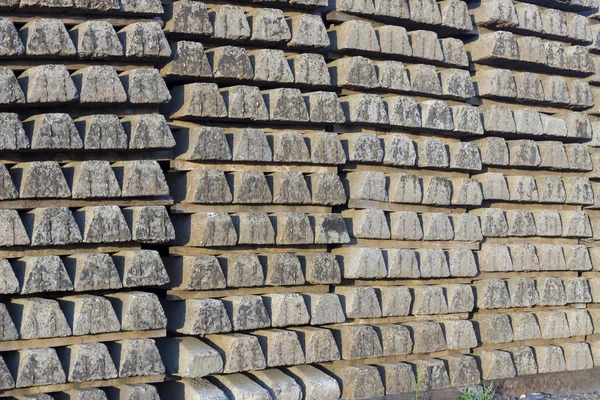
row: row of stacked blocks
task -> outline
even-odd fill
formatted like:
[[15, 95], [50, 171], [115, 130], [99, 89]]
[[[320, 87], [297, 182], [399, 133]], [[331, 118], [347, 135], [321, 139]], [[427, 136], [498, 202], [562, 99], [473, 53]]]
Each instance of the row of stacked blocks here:
[[596, 96], [600, 75], [598, 7], [597, 1], [427, 0], [300, 0], [219, 4], [185, 0], [171, 2], [114, 0], [99, 4], [74, 0], [10, 0], [0, 7], [0, 396], [43, 399], [119, 399], [304, 400], [367, 399], [410, 392], [468, 386], [518, 376], [583, 370], [600, 366], [600, 253], [595, 245], [600, 233], [597, 147], [600, 141]]

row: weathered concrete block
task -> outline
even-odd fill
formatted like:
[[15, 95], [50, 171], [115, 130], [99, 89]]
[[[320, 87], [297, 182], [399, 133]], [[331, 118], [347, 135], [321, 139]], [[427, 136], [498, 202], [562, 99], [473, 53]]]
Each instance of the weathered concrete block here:
[[217, 47], [207, 51], [206, 52], [209, 61], [213, 69], [213, 77], [218, 78], [240, 80], [251, 80], [254, 76], [254, 72], [249, 58], [246, 49], [242, 47], [228, 46], [221, 47]]
[[[387, 109], [390, 125], [410, 127], [421, 127], [421, 109], [415, 100], [409, 97], [402, 96], [383, 97], [383, 101]], [[400, 151], [400, 149], [396, 149], [396, 146], [402, 146], [401, 140], [406, 136], [400, 135], [386, 135], [383, 140], [387, 142], [391, 141], [395, 146], [389, 149], [390, 156], [385, 158], [391, 158], [396, 152]], [[405, 159], [400, 163], [410, 163], [411, 159]], [[411, 147], [414, 153], [414, 147], [411, 140]]]
[[346, 192], [338, 174], [328, 173], [317, 173], [315, 174], [307, 175], [305, 178], [312, 194], [312, 204], [335, 205], [340, 205], [346, 203]]
[[91, 206], [89, 207], [84, 207], [75, 212], [74, 216], [83, 234], [83, 243], [100, 243], [127, 242], [132, 239], [131, 233], [121, 209], [117, 206]]
[[228, 117], [231, 119], [248, 119], [256, 121], [264, 121], [269, 119], [267, 109], [258, 87], [254, 86], [237, 85], [221, 89], [221, 93], [227, 109], [228, 109]]
[[345, 321], [344, 311], [343, 310], [339, 299], [337, 295], [332, 293], [315, 293], [303, 295], [304, 301], [310, 315], [310, 325], [320, 325], [325, 324], [340, 323]]
[[314, 243], [314, 234], [308, 217], [305, 213], [285, 212], [273, 214], [276, 224], [276, 236], [275, 240], [277, 244], [283, 245], [294, 244], [310, 244]]
[[310, 116], [310, 121], [316, 123], [343, 123], [347, 121], [342, 107], [336, 93], [332, 92], [319, 91], [303, 94], [303, 97]]
[[269, 330], [258, 330], [251, 333], [257, 337], [267, 361], [267, 367], [272, 367], [301, 364], [305, 363], [305, 359], [304, 354], [297, 336], [295, 332], [281, 329], [273, 329]]
[[510, 0], [503, 0], [489, 1], [483, 1], [479, 7], [472, 10], [477, 20], [481, 22], [484, 25], [488, 25], [500, 27], [514, 27], [519, 25], [519, 20], [515, 5]]
[[506, 99], [517, 99], [517, 86], [515, 78], [510, 70], [500, 69], [493, 69], [491, 70], [484, 70], [477, 73], [474, 80], [478, 95], [484, 97]]
[[416, 30], [409, 33], [409, 39], [413, 57], [427, 61], [432, 61], [443, 62], [444, 58], [444, 54], [437, 33], [431, 31], [421, 30]]
[[587, 279], [583, 277], [570, 277], [563, 280], [565, 286], [566, 300], [567, 303], [587, 303], [592, 302], [592, 298], [589, 285]]
[[445, 293], [448, 304], [448, 312], [452, 313], [471, 312], [475, 306], [475, 298], [472, 286], [460, 284], [455, 284], [453, 285], [448, 285], [444, 286]]
[[361, 399], [365, 399], [371, 396], [383, 396], [385, 392], [382, 380], [377, 368], [375, 366], [363, 365], [352, 365], [345, 367], [340, 371], [335, 371], [338, 378], [342, 383], [342, 398]]
[[340, 87], [357, 88], [375, 88], [379, 86], [375, 64], [369, 58], [359, 56], [341, 58], [328, 64], [329, 73], [331, 77], [332, 85]]
[[378, 36], [372, 24], [366, 21], [358, 20], [350, 20], [343, 23], [329, 31], [329, 39], [333, 47], [340, 51], [353, 51], [380, 52], [380, 46]]
[[311, 157], [303, 135], [299, 132], [295, 131], [283, 131], [281, 132], [274, 132], [269, 134], [267, 141], [269, 141], [273, 148], [273, 161], [277, 162], [302, 163], [311, 163]]
[[449, 131], [454, 130], [454, 124], [451, 111], [449, 107], [445, 102], [437, 100], [427, 100], [419, 104], [421, 115], [423, 128]]
[[477, 346], [477, 337], [471, 321], [459, 320], [449, 320], [442, 322], [442, 325], [446, 339], [447, 345], [449, 350], [456, 350], [473, 348]]
[[408, 363], [396, 362], [394, 363], [388, 363], [377, 365], [385, 387], [386, 393], [388, 395], [411, 392], [415, 390], [416, 386], [416, 381], [414, 371]]
[[543, 84], [545, 97], [544, 96], [545, 101], [556, 104], [569, 105], [570, 103], [570, 95], [568, 87], [566, 81], [563, 77], [557, 76], [547, 76], [542, 81]]
[[451, 201], [452, 191], [453, 189], [451, 180], [447, 178], [438, 176], [425, 176], [421, 179], [423, 187], [423, 197], [422, 204], [443, 205], [449, 205]]
[[[14, 340], [19, 339], [20, 336], [15, 325], [6, 305], [2, 304], [0, 307], [0, 315], [2, 319], [2, 323], [0, 325], [0, 340], [4, 341], [9, 340]], [[4, 375], [4, 369], [7, 367], [1, 363], [0, 369], [2, 369], [2, 375]], [[3, 378], [3, 385], [6, 383]]]
[[305, 355], [306, 363], [325, 362], [332, 361], [340, 359], [340, 353], [331, 331], [326, 329], [311, 327], [292, 327], [288, 330], [295, 331], [297, 335]]
[[128, 145], [128, 141], [126, 132], [121, 124], [117, 115], [103, 114], [77, 118], [74, 123], [84, 137], [83, 147], [86, 149], [126, 149]]
[[482, 371], [482, 378], [485, 380], [508, 378], [512, 378], [517, 374], [510, 353], [506, 351], [494, 350], [486, 350], [481, 352], [481, 354], [479, 358]]
[[483, 314], [475, 317], [478, 339], [483, 343], [491, 343], [495, 344], [512, 342], [514, 338], [514, 335], [509, 316], [505, 314]]
[[215, 348], [220, 354], [224, 362], [223, 373], [231, 373], [252, 370], [260, 370], [266, 368], [266, 361], [256, 336], [236, 333], [224, 335], [207, 335], [206, 338], [211, 346]]
[[430, 390], [446, 388], [450, 386], [450, 380], [444, 361], [437, 359], [427, 359], [423, 360], [418, 360], [413, 363], [417, 372], [417, 380], [419, 383], [419, 387], [423, 390]]
[[460, 106], [452, 106], [451, 108], [454, 125], [454, 131], [457, 132], [479, 135], [483, 135], [484, 130], [482, 121], [483, 119], [478, 108], [466, 105], [462, 105]]
[[263, 91], [262, 94], [267, 108], [269, 112], [269, 119], [273, 121], [284, 121], [309, 122], [309, 116], [307, 108], [299, 89], [285, 88], [280, 89], [274, 89]]
[[19, 35], [25, 47], [25, 50], [28, 55], [63, 57], [74, 56], [76, 53], [75, 47], [62, 21], [58, 19], [53, 19], [40, 18], [31, 21], [25, 24], [19, 31]]
[[[481, 153], [482, 163], [486, 165], [509, 165], [509, 149], [506, 142], [503, 138], [491, 137], [490, 138], [482, 139], [475, 141], [476, 144], [479, 148]], [[487, 121], [487, 117], [484, 113], [484, 121]]]
[[339, 99], [344, 113], [346, 121], [355, 123], [378, 124], [389, 124], [389, 121], [385, 105], [381, 97], [376, 94], [356, 94], [354, 95], [344, 96]]
[[370, 162], [381, 162], [384, 156], [384, 151], [377, 135], [371, 132], [359, 132], [361, 133], [345, 134], [339, 136], [349, 161]]
[[236, 218], [236, 222], [239, 233], [238, 244], [275, 244], [275, 231], [267, 213], [239, 213]]
[[271, 370], [251, 372], [252, 376], [266, 389], [273, 398], [285, 400], [294, 400], [302, 397], [302, 387], [290, 376], [277, 369], [271, 369]]
[[168, 321], [167, 328], [171, 331], [175, 331], [187, 335], [202, 335], [229, 332], [233, 329], [223, 302], [217, 299], [187, 299], [189, 300], [178, 302], [167, 302], [165, 305], [167, 312], [170, 316]]
[[35, 246], [56, 245], [62, 245], [72, 243], [77, 243], [82, 241], [81, 233], [70, 210], [64, 207], [50, 207], [35, 209], [23, 215], [23, 222], [31, 239], [31, 244]]
[[125, 57], [146, 58], [169, 57], [172, 53], [168, 42], [160, 26], [157, 22], [135, 22], [124, 27], [118, 32], [118, 36], [122, 44]]
[[[195, 78], [205, 77], [209, 78], [213, 76], [211, 66], [205, 53], [204, 48], [201, 43], [188, 41], [178, 41], [173, 43], [172, 53], [169, 62], [160, 70], [161, 74], [167, 76], [190, 77], [197, 77]], [[195, 3], [182, 0], [174, 3], [175, 6], [179, 3], [200, 4], [205, 7], [202, 3]]]
[[110, 343], [108, 346], [112, 357], [116, 365], [119, 372], [119, 377], [147, 376], [152, 375], [160, 375], [165, 373], [165, 369], [154, 340], [150, 339], [128, 339]]
[[283, 51], [282, 50], [268, 49], [262, 49], [258, 50], [248, 52], [254, 73], [254, 81], [267, 82], [290, 83], [294, 82], [294, 76]]
[[139, 207], [130, 207], [123, 209], [125, 217], [132, 233], [132, 240], [148, 243], [161, 243], [170, 242], [175, 239], [175, 230], [165, 207], [161, 206], [141, 206]]
[[154, 250], [141, 250], [139, 251], [124, 251], [114, 254], [115, 264], [121, 275], [124, 287], [149, 286], [158, 286], [169, 283], [169, 277], [162, 260], [158, 252]]
[[563, 227], [563, 231], [562, 235], [565, 237], [592, 237], [592, 232], [589, 215], [584, 211], [564, 211], [560, 213]]
[[5, 150], [15, 150], [26, 149], [30, 147], [29, 139], [27, 137], [17, 114], [13, 113], [0, 113], [0, 122], [1, 126], [0, 131], [0, 149]]
[[338, 296], [345, 314], [347, 318], [377, 318], [381, 317], [381, 306], [378, 300], [377, 295], [374, 289], [370, 287], [336, 287], [335, 292]]
[[588, 343], [582, 342], [577, 342], [575, 343], [566, 343], [561, 345], [565, 359], [566, 370], [571, 371], [593, 368], [594, 364], [590, 347]]
[[58, 256], [39, 256], [37, 257], [24, 257], [13, 263], [13, 269], [20, 283], [21, 291], [19, 291], [23, 294], [58, 291], [66, 291], [73, 290], [73, 285], [61, 260]]
[[273, 203], [278, 204], [311, 204], [311, 195], [303, 174], [297, 171], [284, 171], [274, 173], [269, 176], [270, 183], [273, 191]]
[[319, 252], [317, 253], [308, 253], [303, 257], [301, 259], [306, 277], [306, 282], [313, 284], [336, 284], [341, 282], [341, 274], [340, 267], [334, 254], [330, 253], [323, 253]]
[[569, 164], [569, 168], [577, 170], [591, 171], [593, 168], [591, 157], [589, 150], [585, 144], [571, 143], [564, 146]]
[[289, 56], [287, 58], [294, 76], [294, 83], [313, 86], [327, 86], [331, 85], [329, 72], [323, 55], [318, 54], [303, 53]]
[[[72, 332], [62, 311], [61, 310], [57, 301], [53, 300], [37, 298], [25, 298], [21, 299], [13, 299], [7, 305], [13, 320], [18, 330], [21, 339], [32, 339], [70, 336]], [[4, 334], [6, 341], [12, 335], [10, 327]]]
[[142, 68], [140, 69], [132, 69], [121, 73], [119, 77], [127, 93], [127, 99], [129, 103], [136, 104], [153, 104], [166, 103], [170, 101], [172, 97], [158, 69]]
[[401, 212], [393, 212], [389, 213], [390, 219], [392, 238], [396, 240], [423, 240], [423, 231], [419, 217], [415, 212], [407, 211], [403, 211]]
[[447, 168], [450, 162], [449, 157], [448, 150], [444, 142], [440, 139], [431, 138], [429, 139], [422, 139], [415, 142], [417, 146], [418, 152], [417, 162], [419, 167]]
[[271, 319], [270, 319], [262, 299], [260, 296], [249, 295], [247, 296], [230, 296], [222, 299], [224, 305], [232, 324], [234, 330], [244, 330], [265, 328], [271, 326]]
[[454, 386], [463, 386], [476, 385], [480, 383], [480, 373], [475, 358], [471, 356], [453, 356], [445, 358], [449, 372], [450, 383]]
[[25, 349], [11, 355], [11, 359], [8, 360], [8, 364], [13, 371], [12, 375], [16, 376], [15, 383], [15, 388], [21, 388], [33, 386], [40, 386], [66, 383], [66, 377], [55, 349], [53, 348], [40, 348], [36, 349]]
[[563, 231], [563, 225], [561, 221], [561, 217], [558, 211], [552, 210], [546, 209], [548, 210], [538, 210], [534, 212], [534, 216], [536, 224], [537, 230], [537, 234], [540, 236], [560, 236]]
[[114, 263], [110, 255], [101, 253], [79, 253], [63, 259], [67, 271], [73, 283], [74, 289], [76, 291], [118, 289], [122, 288], [121, 280]]
[[100, 104], [123, 103], [127, 100], [127, 96], [115, 70], [108, 66], [92, 66], [78, 70], [71, 75], [71, 77], [79, 93], [79, 102], [89, 104]]
[[311, 226], [311, 228], [314, 232], [314, 244], [323, 244], [346, 243], [350, 242], [350, 236], [342, 215], [337, 213], [321, 213], [309, 215], [309, 219]]
[[516, 39], [512, 33], [505, 31], [497, 31], [495, 32], [487, 33], [480, 36], [479, 40], [468, 45], [473, 61], [496, 60], [519, 60], [521, 56], [520, 53], [520, 49]]
[[426, 285], [413, 288], [414, 300], [412, 308], [412, 313], [416, 315], [423, 315], [448, 314], [448, 307], [443, 288], [438, 286], [432, 286]]
[[546, 203], [564, 203], [566, 200], [566, 192], [564, 184], [562, 179], [558, 176], [542, 176], [540, 177], [536, 177], [536, 182], [538, 190], [538, 198], [539, 202]]
[[589, 313], [585, 310], [581, 309], [571, 309], [569, 310], [565, 310], [569, 326], [570, 336], [578, 336], [591, 335], [594, 331], [592, 320]]
[[[171, 148], [175, 147], [175, 141], [164, 116], [160, 114], [141, 114], [123, 118], [122, 122], [129, 137], [129, 148], [132, 149]], [[191, 138], [195, 138], [192, 133]]]
[[285, 370], [300, 384], [303, 390], [305, 400], [335, 400], [339, 398], [341, 394], [339, 386], [336, 380], [327, 374], [312, 366], [308, 365], [304, 365], [300, 366], [294, 366]]
[[266, 272], [266, 284], [269, 285], [279, 286], [292, 285], [302, 285], [306, 282], [301, 267], [300, 261], [296, 255], [292, 253], [274, 253], [266, 255]]
[[511, 297], [511, 306], [515, 308], [522, 307], [526, 308], [534, 306], [539, 302], [539, 295], [535, 286], [535, 281], [531, 278], [511, 278], [507, 280], [509, 292]]
[[424, 249], [416, 250], [418, 257], [420, 276], [424, 278], [428, 278], [437, 277], [437, 278], [450, 276], [447, 256], [442, 249], [430, 248], [426, 248]]
[[536, 247], [527, 243], [520, 244], [508, 245], [512, 259], [513, 270], [518, 271], [538, 271], [542, 269], [540, 265], [540, 256], [543, 261], [545, 255], [541, 255], [542, 249], [540, 246], [540, 252], [536, 252]]
[[[383, 160], [384, 164], [403, 166], [401, 165], [411, 166], [415, 165], [417, 157], [414, 143], [409, 137], [399, 134], [386, 134], [384, 138], [385, 156]], [[389, 192], [392, 192], [391, 188]]]
[[538, 373], [545, 373], [565, 371], [566, 369], [566, 364], [562, 347], [556, 346], [534, 346], [538, 367]]
[[341, 351], [341, 356], [343, 360], [348, 360], [361, 359], [375, 357], [381, 357], [383, 353], [382, 345], [376, 332], [372, 326], [364, 325], [345, 325], [332, 330], [335, 339]]
[[233, 202], [242, 204], [265, 203], [272, 203], [272, 196], [265, 176], [262, 171], [237, 171], [230, 174], [230, 178], [232, 176], [234, 193], [233, 198]]
[[483, 200], [483, 195], [481, 185], [477, 180], [470, 178], [458, 178], [452, 180], [453, 184], [452, 204], [469, 205], [481, 205]]
[[166, 372], [178, 375], [182, 377], [196, 379], [211, 374], [222, 372], [223, 366], [223, 361], [218, 351], [214, 349], [199, 339], [190, 337], [182, 337], [180, 338], [172, 338], [158, 342], [162, 360], [165, 365]]
[[515, 166], [533, 166], [531, 167], [539, 166], [542, 162], [542, 158], [536, 142], [529, 140], [515, 140], [508, 143], [510, 154], [510, 165]]
[[[420, 180], [418, 176], [412, 174], [400, 173], [398, 174], [390, 174], [389, 178], [390, 182], [389, 185], [390, 201], [397, 203], [411, 203], [418, 204], [422, 202], [423, 194], [423, 188]], [[410, 144], [412, 147], [412, 142]]]
[[440, 324], [436, 322], [412, 322], [404, 325], [408, 326], [414, 343], [413, 349], [413, 353], [428, 353], [446, 350], [447, 348], [446, 341]]
[[211, 9], [209, 13], [210, 21], [214, 28], [213, 37], [218, 39], [231, 40], [239, 40], [243, 41], [249, 39], [251, 35], [251, 30], [243, 10], [242, 7], [225, 5], [221, 5]]
[[[19, 84], [15, 75], [11, 69], [5, 67], [0, 69], [0, 83], [2, 83], [3, 90], [0, 93], [0, 104], [20, 104], [25, 103], [26, 99], [25, 95], [22, 89]], [[33, 92], [32, 94], [32, 99], [34, 99]]]
[[363, 209], [361, 210], [346, 210], [342, 212], [342, 216], [345, 220], [346, 224], [349, 228], [350, 236], [357, 238], [378, 239], [390, 239], [390, 230], [383, 210], [377, 209]]
[[[14, 198], [18, 193], [20, 198], [64, 198], [71, 197], [71, 192], [59, 165], [57, 162], [49, 161], [44, 162], [19, 163], [11, 167], [12, 179], [3, 165], [5, 173], [4, 179], [7, 186], [7, 198]], [[13, 179], [18, 189], [17, 193], [13, 184]], [[13, 191], [13, 195], [9, 194]]]
[[423, 228], [423, 240], [431, 241], [448, 240], [454, 240], [454, 230], [451, 222], [447, 214], [444, 213], [429, 212], [420, 214]]
[[87, 21], [73, 27], [69, 32], [72, 41], [77, 51], [78, 56], [84, 58], [97, 58], [120, 57], [124, 54], [122, 45], [113, 26], [107, 21]]
[[271, 318], [271, 325], [274, 327], [282, 327], [296, 325], [306, 325], [311, 320], [303, 298], [300, 294], [294, 293], [276, 293], [274, 294], [262, 296], [266, 309]]
[[455, 38], [450, 37], [439, 40], [442, 50], [444, 57], [445, 63], [449, 65], [463, 68], [469, 66], [469, 61], [467, 53], [464, 44], [462, 40]]
[[78, 295], [59, 298], [59, 303], [68, 323], [72, 328], [73, 335], [86, 335], [110, 332], [117, 332], [121, 330], [121, 325], [109, 300], [103, 297], [88, 295]]
[[346, 183], [350, 194], [350, 198], [362, 200], [388, 201], [386, 186], [386, 180], [385, 176], [382, 172], [370, 171], [359, 171], [346, 174]]
[[558, 278], [545, 277], [537, 279], [537, 285], [538, 291], [540, 295], [540, 305], [553, 305], [553, 306], [566, 304], [566, 297], [565, 288], [562, 280]]
[[377, 85], [380, 87], [392, 90], [403, 91], [411, 91], [411, 83], [409, 78], [407, 69], [404, 66], [402, 62], [396, 61], [374, 61], [377, 77]]
[[544, 311], [535, 313], [540, 326], [541, 337], [544, 339], [554, 339], [570, 337], [570, 331], [566, 315], [563, 311]]
[[253, 41], [275, 43], [289, 41], [292, 36], [289, 28], [286, 22], [283, 11], [278, 9], [265, 8], [249, 13], [247, 18], [252, 30], [251, 39]]
[[109, 162], [107, 161], [84, 161], [77, 163], [69, 163], [64, 166], [65, 171], [69, 176], [73, 190], [72, 193], [73, 198], [87, 199], [88, 198], [100, 198], [121, 197], [121, 189]]
[[290, 27], [292, 38], [287, 44], [288, 47], [293, 48], [322, 48], [330, 46], [330, 41], [324, 24], [322, 19], [319, 15], [307, 14], [297, 14], [287, 19], [288, 26]]
[[[409, 57], [414, 54], [409, 37], [405, 28], [400, 26], [390, 25], [381, 26], [375, 27], [375, 32], [377, 39], [379, 42], [379, 48], [382, 54], [387, 54], [401, 55]], [[372, 47], [375, 47], [374, 42]], [[371, 34], [369, 30], [369, 35]]]
[[69, 382], [82, 382], [117, 378], [117, 373], [116, 368], [104, 343], [87, 343], [68, 346], [64, 349], [59, 350], [63, 362], [68, 365], [67, 378]]
[[484, 279], [475, 283], [476, 296], [477, 300], [477, 306], [480, 308], [490, 309], [501, 308], [510, 308], [510, 298], [507, 286], [505, 281], [501, 279]]
[[475, 144], [468, 142], [454, 142], [448, 144], [448, 151], [450, 155], [450, 162], [449, 167], [455, 169], [471, 170], [478, 171], [482, 169], [482, 164], [480, 151]]
[[197, 36], [208, 36], [213, 34], [213, 27], [210, 20], [206, 6], [202, 3], [185, 0], [181, 0], [173, 3], [169, 11], [168, 15], [165, 19], [166, 21], [164, 29], [165, 32], [174, 33], [187, 34]]
[[31, 117], [25, 120], [23, 126], [31, 144], [31, 149], [81, 149], [83, 145], [80, 137], [74, 122], [68, 114], [58, 113], [42, 114]]
[[473, 27], [468, 9], [465, 3], [454, 0], [446, 0], [439, 3], [441, 18], [441, 22], [442, 26], [452, 27], [464, 31], [471, 31]]
[[110, 300], [121, 323], [121, 329], [125, 331], [133, 331], [163, 329], [167, 327], [167, 320], [162, 307], [157, 296], [153, 293], [135, 292], [124, 292], [122, 293], [115, 293], [105, 296]]
[[409, 73], [412, 90], [419, 93], [438, 95], [442, 95], [442, 84], [440, 80], [441, 74], [439, 76], [435, 66], [423, 64], [416, 64], [406, 67]]
[[525, 375], [530, 375], [537, 374], [538, 371], [536, 359], [532, 348], [525, 346], [520, 346], [516, 347], [512, 347], [507, 350], [511, 353], [514, 364], [518, 376]]

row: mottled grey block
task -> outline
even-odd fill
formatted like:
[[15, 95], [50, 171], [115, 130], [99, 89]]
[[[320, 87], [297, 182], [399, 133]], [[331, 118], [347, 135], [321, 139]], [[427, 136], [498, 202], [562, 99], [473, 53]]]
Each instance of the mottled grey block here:
[[132, 292], [113, 293], [105, 296], [110, 300], [121, 323], [121, 330], [126, 331], [135, 331], [164, 329], [167, 325], [167, 320], [163, 309], [157, 296], [153, 293], [149, 293], [132, 291]]
[[[129, 148], [132, 149], [172, 148], [176, 145], [175, 141], [164, 116], [160, 114], [139, 114], [125, 117], [121, 120], [126, 131], [129, 137]], [[195, 137], [192, 133], [191, 138]]]
[[127, 93], [127, 99], [129, 103], [136, 104], [151, 104], [166, 103], [170, 101], [172, 97], [162, 77], [157, 69], [144, 68], [133, 69], [120, 73], [119, 77]]
[[116, 72], [111, 66], [91, 66], [75, 71], [71, 77], [79, 93], [79, 102], [89, 104], [100, 104], [123, 103], [127, 100], [127, 96]]

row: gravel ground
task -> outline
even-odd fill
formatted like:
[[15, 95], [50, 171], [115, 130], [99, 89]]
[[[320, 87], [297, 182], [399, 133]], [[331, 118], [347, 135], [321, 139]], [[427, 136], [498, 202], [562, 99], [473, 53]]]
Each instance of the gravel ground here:
[[538, 393], [530, 394], [526, 396], [521, 396], [520, 398], [516, 398], [513, 400], [600, 400], [600, 389], [595, 391], [588, 392], [582, 393], [570, 393], [563, 395], [552, 396], [547, 394]]

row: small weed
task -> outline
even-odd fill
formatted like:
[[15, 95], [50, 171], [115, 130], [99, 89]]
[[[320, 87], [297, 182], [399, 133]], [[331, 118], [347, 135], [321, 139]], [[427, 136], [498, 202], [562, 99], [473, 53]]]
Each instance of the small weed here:
[[482, 387], [474, 388], [466, 388], [461, 391], [461, 395], [459, 400], [493, 400], [495, 396], [495, 389], [493, 383], [491, 383]]
[[416, 381], [415, 393], [411, 400], [420, 400], [421, 396], [421, 392], [420, 383], [418, 379], [418, 377]]

